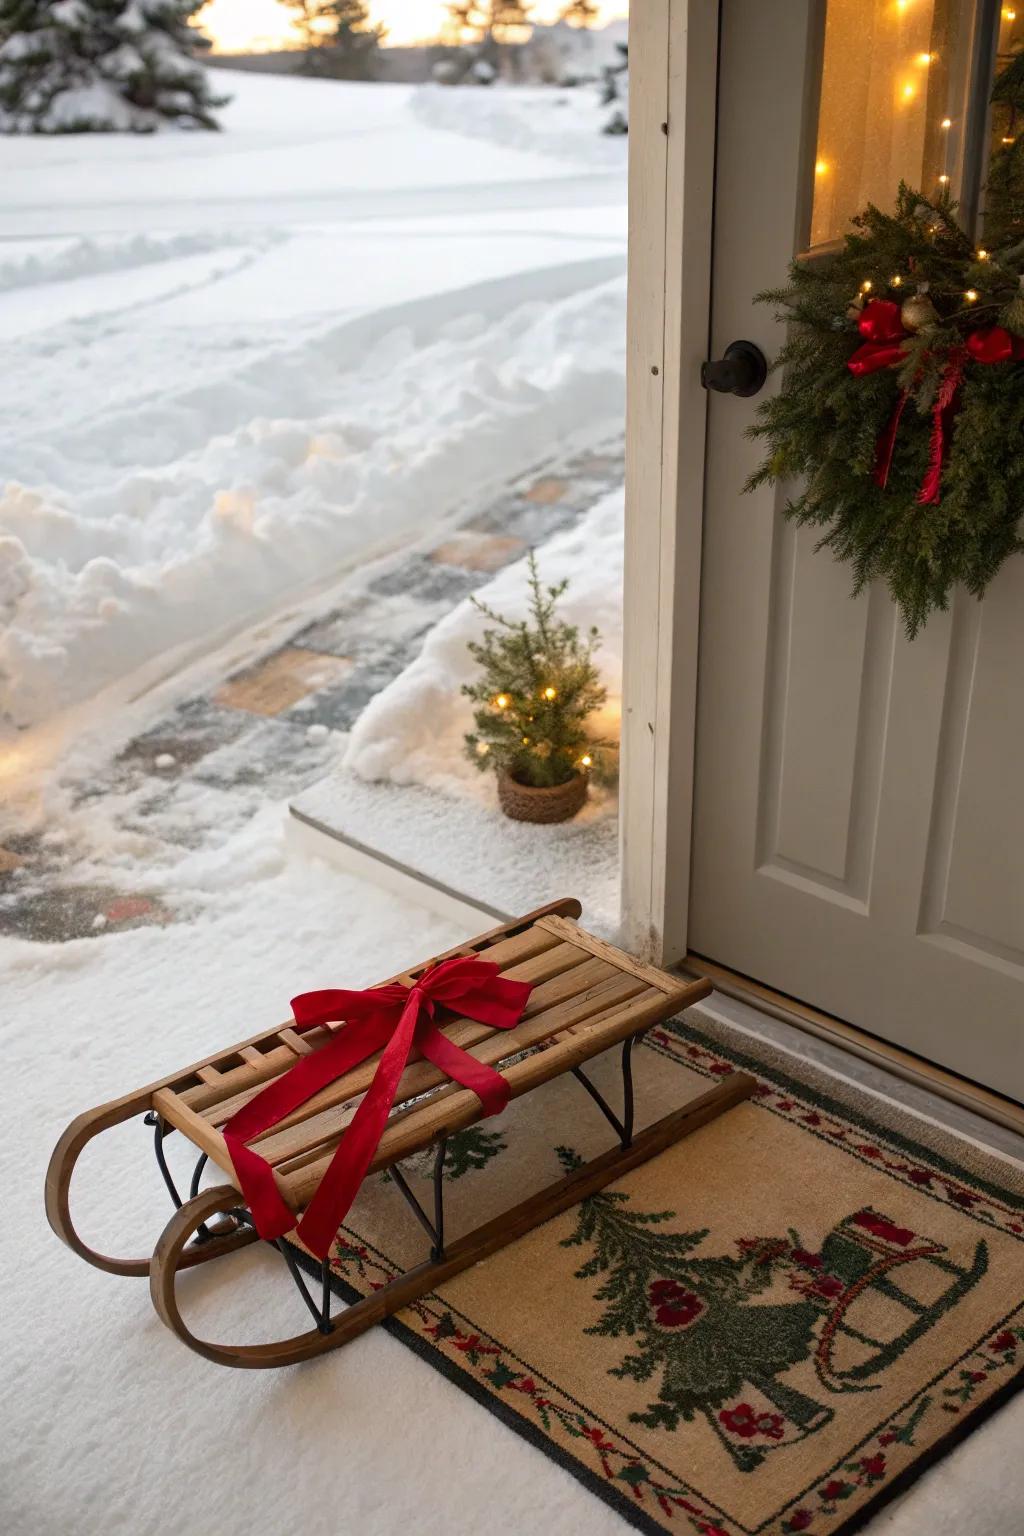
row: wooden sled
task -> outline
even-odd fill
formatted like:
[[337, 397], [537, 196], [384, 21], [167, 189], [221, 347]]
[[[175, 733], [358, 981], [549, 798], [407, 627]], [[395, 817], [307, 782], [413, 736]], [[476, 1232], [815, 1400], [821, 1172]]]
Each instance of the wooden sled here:
[[[323, 1262], [317, 1296], [307, 1285], [290, 1242], [277, 1243], [316, 1326], [275, 1344], [220, 1345], [195, 1337], [180, 1316], [175, 1289], [177, 1273], [258, 1240], [219, 1128], [260, 1088], [330, 1037], [328, 1027], [299, 1034], [289, 1025], [267, 1031], [184, 1070], [80, 1116], [65, 1130], [52, 1155], [46, 1181], [46, 1215], [56, 1234], [87, 1262], [117, 1275], [149, 1276], [154, 1307], [167, 1326], [193, 1350], [217, 1364], [262, 1369], [290, 1364], [336, 1349], [460, 1272], [605, 1186], [752, 1094], [755, 1079], [738, 1072], [634, 1137], [631, 1047], [647, 1030], [710, 994], [708, 981], [684, 981], [636, 960], [576, 926], [580, 903], [561, 900], [459, 946], [436, 959], [478, 954], [501, 964], [502, 974], [533, 983], [533, 993], [517, 1028], [505, 1032], [453, 1015], [437, 1019], [452, 1040], [502, 1072], [515, 1099], [564, 1072], [573, 1073], [616, 1132], [618, 1145], [499, 1217], [445, 1245], [442, 1177], [447, 1136], [479, 1120], [481, 1101], [421, 1058], [409, 1064], [370, 1171], [387, 1170], [430, 1239], [430, 1258], [332, 1317], [329, 1265]], [[98, 1253], [80, 1238], [70, 1218], [69, 1189], [75, 1164], [88, 1141], [112, 1126], [139, 1115], [153, 1128], [157, 1162], [177, 1210], [160, 1236], [152, 1258], [114, 1258]], [[376, 1068], [375, 1057], [329, 1085], [255, 1142], [298, 1220]], [[582, 1071], [582, 1064], [617, 1044], [622, 1048], [623, 1110], [620, 1118]], [[188, 1198], [182, 1202], [164, 1158], [163, 1141], [177, 1130], [200, 1151]], [[434, 1147], [433, 1213], [424, 1211], [398, 1166], [401, 1159]], [[200, 1191], [200, 1177], [211, 1159], [231, 1181]], [[432, 961], [390, 979], [410, 986]]]

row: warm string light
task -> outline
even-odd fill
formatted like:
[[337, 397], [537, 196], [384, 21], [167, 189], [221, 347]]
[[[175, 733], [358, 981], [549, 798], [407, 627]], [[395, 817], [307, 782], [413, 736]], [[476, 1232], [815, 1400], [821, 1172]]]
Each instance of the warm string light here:
[[902, 286], [903, 279], [898, 273], [890, 279], [890, 286], [894, 287], [898, 287]]
[[964, 297], [967, 303], [972, 304], [978, 300], [979, 295], [977, 291], [978, 290], [970, 289], [965, 292]]
[[511, 701], [508, 695], [502, 693], [497, 696], [494, 702], [496, 707], [501, 710], [508, 709]]
[[950, 176], [947, 174], [943, 174], [938, 177], [939, 184], [945, 185], [948, 184], [950, 180]]
[[871, 280], [868, 279], [863, 281], [861, 285], [861, 291], [864, 293], [869, 293], [872, 289], [873, 285]]
[[815, 169], [815, 174], [818, 176], [822, 176], [828, 173], [828, 164], [824, 159], [820, 159], [816, 162]]
[[982, 262], [989, 260], [989, 252], [985, 249], [979, 249], [976, 254], [979, 261]]
[[476, 749], [477, 755], [483, 757], [489, 752], [490, 748], [488, 743], [481, 741], [476, 744]]
[[579, 759], [580, 765], [584, 768], [591, 768], [593, 760], [590, 754], [585, 754]]
[[542, 697], [549, 702], [555, 700], [557, 696], [557, 692], [555, 688], [551, 686], [546, 686], [542, 692]]

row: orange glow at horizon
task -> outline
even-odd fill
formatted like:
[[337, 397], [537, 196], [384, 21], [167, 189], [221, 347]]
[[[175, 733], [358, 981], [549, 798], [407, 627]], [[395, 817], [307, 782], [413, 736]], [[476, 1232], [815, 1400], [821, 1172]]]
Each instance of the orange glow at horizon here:
[[[219, 52], [264, 51], [297, 44], [301, 39], [293, 21], [294, 14], [280, 0], [210, 0], [193, 19]], [[387, 43], [397, 45], [434, 40], [440, 35], [447, 13], [443, 0], [370, 0], [371, 20], [385, 24], [388, 30]], [[546, 23], [557, 19], [565, 5], [565, 0], [537, 0], [531, 10], [532, 19]], [[625, 15], [628, 9], [627, 0], [604, 0], [600, 7], [599, 25]]]

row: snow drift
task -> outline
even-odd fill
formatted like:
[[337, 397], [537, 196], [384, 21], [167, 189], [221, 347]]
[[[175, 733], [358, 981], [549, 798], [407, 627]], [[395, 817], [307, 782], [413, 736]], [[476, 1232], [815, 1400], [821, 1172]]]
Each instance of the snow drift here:
[[[73, 497], [45, 484], [47, 452], [39, 449], [40, 484], [10, 483], [0, 498], [0, 714], [20, 726], [38, 721], [174, 647], [259, 615], [283, 593], [307, 587], [357, 553], [381, 545], [401, 532], [451, 518], [466, 498], [517, 476], [573, 434], [614, 431], [623, 412], [623, 282], [617, 278], [569, 296], [521, 303], [501, 315], [518, 285], [506, 279], [483, 288], [474, 305], [463, 292], [448, 308], [436, 298], [403, 308], [404, 323], [381, 324], [380, 315], [336, 327], [208, 395], [197, 386], [192, 403], [173, 399], [110, 412], [102, 439], [82, 446], [96, 456], [130, 441], [136, 466]], [[579, 275], [558, 271], [521, 278], [519, 294], [570, 287]], [[209, 438], [209, 412], [241, 422]], [[64, 458], [75, 448], [72, 432], [60, 446]], [[317, 414], [317, 395], [332, 406]]]

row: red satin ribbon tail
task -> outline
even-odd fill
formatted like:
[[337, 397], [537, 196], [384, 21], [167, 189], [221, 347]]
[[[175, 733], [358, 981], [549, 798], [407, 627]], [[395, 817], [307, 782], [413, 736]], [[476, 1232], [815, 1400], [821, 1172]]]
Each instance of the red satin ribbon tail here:
[[510, 1086], [501, 1074], [453, 1043], [433, 1023], [422, 1023], [417, 1035], [417, 1042], [424, 1055], [451, 1079], [475, 1093], [482, 1103], [485, 1118], [500, 1113], [508, 1104], [510, 1097]]
[[897, 436], [903, 413], [909, 397], [908, 391], [902, 391], [887, 425], [878, 438], [873, 474], [874, 483], [882, 490], [886, 488], [893, 460]]
[[941, 478], [946, 456], [948, 441], [959, 404], [959, 392], [963, 377], [966, 353], [961, 351], [951, 357], [939, 388], [933, 410], [929, 465], [918, 494], [917, 501], [919, 505], [938, 505], [941, 500]]
[[246, 1143], [278, 1123], [316, 1093], [385, 1044], [388, 1034], [387, 1020], [369, 1018], [350, 1025], [318, 1051], [300, 1059], [293, 1068], [271, 1082], [222, 1127], [222, 1133], [239, 1181], [240, 1190], [252, 1214], [259, 1236], [270, 1241], [295, 1227], [295, 1217], [282, 1199], [269, 1163]]
[[336, 1233], [348, 1212], [365, 1177], [378, 1145], [397, 1092], [398, 1084], [408, 1061], [421, 1003], [419, 989], [412, 989], [395, 1031], [384, 1050], [374, 1079], [342, 1137], [314, 1195], [296, 1229], [301, 1239], [315, 1256], [322, 1259], [327, 1257]]
[[280, 1194], [271, 1168], [261, 1157], [236, 1138], [225, 1132], [224, 1139], [235, 1169], [243, 1198], [251, 1213], [259, 1236], [265, 1241], [273, 1241], [291, 1231], [296, 1223], [296, 1216]]

